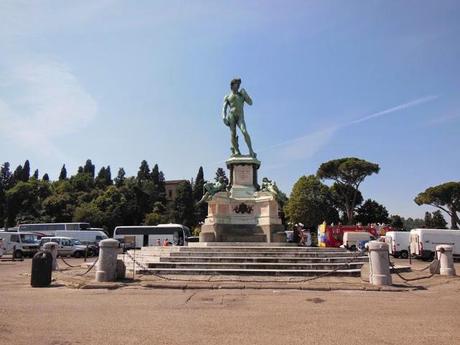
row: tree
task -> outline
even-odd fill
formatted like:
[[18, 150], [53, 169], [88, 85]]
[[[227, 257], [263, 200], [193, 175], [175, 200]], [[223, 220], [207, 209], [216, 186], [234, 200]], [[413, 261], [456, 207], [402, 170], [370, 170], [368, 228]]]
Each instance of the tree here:
[[315, 228], [324, 221], [328, 223], [337, 223], [339, 218], [338, 211], [334, 208], [332, 196], [329, 187], [324, 184], [314, 175], [300, 177], [293, 187], [290, 197], [287, 202], [284, 210], [290, 222], [295, 223], [299, 223], [300, 222], [310, 228]]
[[176, 199], [174, 200], [173, 211], [173, 218], [176, 223], [183, 224], [192, 228], [195, 224], [194, 204], [192, 187], [190, 181], [185, 181], [180, 183], [177, 187], [176, 193]]
[[407, 231], [409, 231], [416, 228], [421, 228], [425, 227], [425, 223], [423, 219], [417, 218], [414, 219], [410, 217], [406, 219], [402, 218], [403, 223], [404, 225], [404, 229]]
[[317, 172], [317, 176], [321, 179], [329, 179], [334, 181], [340, 185], [354, 188], [354, 192], [353, 195], [349, 195], [346, 189], [342, 190], [346, 192], [342, 196], [344, 200], [344, 206], [349, 224], [353, 223], [354, 212], [358, 195], [359, 187], [366, 177], [379, 172], [380, 169], [378, 164], [373, 163], [354, 157], [347, 157], [322, 163]]
[[419, 206], [424, 204], [433, 206], [447, 213], [451, 218], [451, 229], [458, 229], [458, 225], [460, 224], [459, 217], [457, 213], [460, 212], [460, 182], [448, 182], [443, 184], [427, 188], [424, 192], [419, 193], [414, 200]]
[[51, 181], [50, 180], [48, 173], [46, 173], [44, 174], [42, 180], [43, 178], [43, 181], [47, 182]]
[[5, 195], [7, 203], [7, 211], [8, 209], [7, 222], [8, 226], [13, 226], [18, 223], [23, 222], [39, 222], [44, 218], [43, 205], [42, 206], [43, 200], [47, 198], [51, 193], [49, 183], [37, 180], [31, 179], [28, 182], [20, 181], [13, 187], [6, 191]]
[[389, 217], [388, 219], [389, 214], [386, 208], [382, 205], [371, 199], [367, 199], [357, 210], [357, 213], [355, 219], [364, 225], [380, 223], [389, 223]]
[[20, 181], [23, 181], [23, 169], [22, 165], [18, 165], [14, 171], [13, 176], [14, 183], [16, 183]]
[[440, 210], [436, 211], [432, 213], [428, 212], [425, 212], [425, 218], [424, 220], [425, 224], [425, 228], [440, 229], [446, 229], [446, 227], [447, 223], [442, 214]]
[[59, 181], [67, 180], [67, 171], [65, 165], [66, 164], [64, 164], [61, 169], [59, 176]]
[[29, 180], [30, 176], [30, 165], [29, 160], [26, 160], [23, 167], [22, 174], [22, 178], [21, 180], [25, 182]]
[[229, 184], [229, 181], [227, 177], [224, 169], [222, 168], [218, 168], [216, 172], [215, 182], [219, 181], [220, 177], [222, 177], [227, 185]]
[[91, 159], [87, 159], [87, 160], [83, 168], [83, 173], [86, 173], [93, 178], [95, 177], [95, 165], [93, 164], [92, 163]]
[[390, 218], [390, 226], [395, 229], [402, 230], [404, 227], [404, 225], [402, 217], [398, 215], [391, 215]]
[[124, 169], [123, 168], [119, 168], [117, 175], [117, 176], [114, 181], [116, 186], [119, 187], [123, 186], [124, 185], [125, 177], [126, 174]]
[[205, 183], [203, 169], [200, 165], [193, 187], [193, 197], [196, 210], [195, 212], [196, 216], [197, 223], [204, 221], [207, 215], [207, 203], [196, 204], [201, 200], [203, 196], [204, 191], [203, 191]]
[[460, 224], [459, 217], [457, 212], [460, 212], [460, 182], [448, 182], [436, 186], [427, 188], [424, 192], [418, 194], [414, 200], [417, 205], [430, 205], [439, 209], [445, 212], [450, 216], [452, 229], [458, 229], [458, 225]]
[[0, 171], [0, 186], [2, 186], [4, 190], [6, 190], [12, 187], [13, 183], [13, 175], [10, 170], [10, 165], [7, 161], [1, 166]]
[[31, 177], [34, 178], [36, 180], [38, 180], [39, 176], [39, 171], [37, 168], [34, 172], [33, 176]]
[[113, 182], [111, 177], [111, 173], [110, 166], [106, 167], [108, 168], [102, 167], [100, 170], [95, 180], [96, 186], [102, 189], [104, 189], [109, 186], [113, 184]]
[[139, 181], [143, 181], [150, 180], [151, 176], [150, 173], [150, 169], [148, 164], [147, 161], [144, 160], [142, 161], [137, 174], [137, 180]]
[[[363, 197], [360, 191], [358, 191], [353, 187], [336, 183], [334, 183], [330, 188], [332, 194], [332, 198], [334, 202], [334, 206], [342, 213], [341, 221], [345, 223], [349, 223], [349, 220], [346, 206], [347, 204], [347, 200], [351, 200], [355, 197], [355, 206], [353, 210], [353, 216], [357, 206], [361, 205], [363, 201]], [[356, 192], [356, 197], [354, 196]]]

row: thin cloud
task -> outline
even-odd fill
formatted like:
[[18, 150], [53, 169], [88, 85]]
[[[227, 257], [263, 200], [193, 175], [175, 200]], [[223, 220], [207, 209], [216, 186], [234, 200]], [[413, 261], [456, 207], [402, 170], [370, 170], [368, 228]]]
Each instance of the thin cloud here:
[[96, 117], [98, 110], [97, 103], [89, 93], [85, 90], [76, 77], [65, 64], [48, 58], [29, 58], [24, 63], [16, 62], [7, 66], [2, 66], [5, 71], [2, 76], [3, 82], [0, 86], [0, 113], [0, 134], [11, 143], [47, 158], [54, 157], [65, 158], [59, 144], [70, 139], [70, 135], [77, 132], [87, 125]]

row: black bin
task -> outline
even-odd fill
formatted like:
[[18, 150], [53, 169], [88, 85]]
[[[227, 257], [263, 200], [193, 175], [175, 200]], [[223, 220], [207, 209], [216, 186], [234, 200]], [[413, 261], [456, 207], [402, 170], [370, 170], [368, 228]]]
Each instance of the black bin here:
[[51, 253], [47, 252], [39, 251], [33, 257], [32, 261], [31, 284], [32, 287], [46, 287], [50, 286], [52, 278], [52, 257]]

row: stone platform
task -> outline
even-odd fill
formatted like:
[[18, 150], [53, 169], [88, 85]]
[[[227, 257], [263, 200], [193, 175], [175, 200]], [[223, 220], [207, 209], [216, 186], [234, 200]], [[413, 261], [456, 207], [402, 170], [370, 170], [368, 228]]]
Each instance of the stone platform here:
[[359, 276], [362, 266], [368, 261], [368, 257], [349, 252], [338, 248], [307, 248], [291, 246], [259, 245], [248, 243], [236, 245], [175, 247], [144, 247], [135, 254], [136, 262], [133, 266], [133, 254], [131, 250], [127, 255], [119, 255], [124, 260], [128, 270], [134, 267], [137, 273], [148, 274], [225, 275], [268, 276], [314, 276], [326, 274], [333, 276]]

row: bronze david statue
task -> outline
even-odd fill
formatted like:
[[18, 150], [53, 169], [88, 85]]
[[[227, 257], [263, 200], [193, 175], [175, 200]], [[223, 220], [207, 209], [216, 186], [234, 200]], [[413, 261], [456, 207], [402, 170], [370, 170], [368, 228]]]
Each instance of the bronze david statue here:
[[244, 117], [244, 102], [252, 106], [252, 100], [244, 88], [240, 89], [241, 79], [233, 79], [230, 84], [231, 92], [224, 97], [224, 101], [222, 115], [224, 124], [230, 128], [231, 134], [231, 143], [232, 145], [231, 150], [233, 156], [240, 156], [241, 154], [238, 143], [237, 128], [238, 127], [243, 135], [246, 143], [248, 147], [250, 156], [256, 158], [256, 154], [253, 150], [250, 136], [247, 130]]

